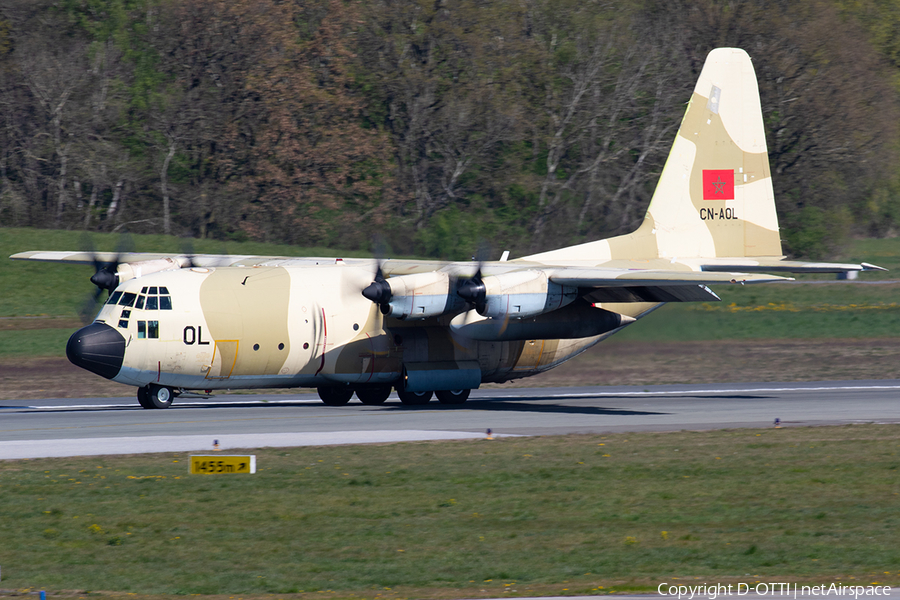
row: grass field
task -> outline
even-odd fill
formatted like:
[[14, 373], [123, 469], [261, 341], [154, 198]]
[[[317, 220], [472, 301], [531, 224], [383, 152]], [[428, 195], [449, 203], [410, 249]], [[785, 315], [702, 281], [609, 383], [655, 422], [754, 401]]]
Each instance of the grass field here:
[[444, 597], [515, 596], [542, 593], [577, 594], [652, 588], [675, 577], [718, 581], [747, 580], [900, 583], [900, 548], [895, 537], [900, 521], [900, 436], [895, 425], [858, 425], [841, 427], [579, 436], [365, 446], [257, 450], [257, 475], [188, 476], [185, 454], [9, 461], [0, 463], [0, 558], [4, 588], [88, 590], [154, 594], [282, 595], [333, 592], [340, 597]]

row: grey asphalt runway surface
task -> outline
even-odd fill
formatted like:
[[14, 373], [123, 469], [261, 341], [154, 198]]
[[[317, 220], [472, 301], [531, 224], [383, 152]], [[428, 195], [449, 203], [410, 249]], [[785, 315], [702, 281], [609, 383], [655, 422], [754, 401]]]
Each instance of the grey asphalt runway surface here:
[[354, 401], [343, 407], [325, 407], [314, 394], [278, 395], [255, 394], [221, 395], [209, 400], [181, 397], [167, 410], [141, 410], [135, 398], [54, 399], [33, 401], [0, 401], [0, 459], [152, 452], [210, 450], [217, 439], [221, 449], [387, 442], [484, 437], [489, 427], [495, 436], [772, 427], [777, 417], [784, 427], [854, 423], [900, 423], [900, 380], [803, 383], [768, 383], [623, 387], [503, 389], [476, 390], [464, 405], [446, 406], [435, 401], [424, 407], [403, 406], [394, 396], [381, 406], [366, 406]]

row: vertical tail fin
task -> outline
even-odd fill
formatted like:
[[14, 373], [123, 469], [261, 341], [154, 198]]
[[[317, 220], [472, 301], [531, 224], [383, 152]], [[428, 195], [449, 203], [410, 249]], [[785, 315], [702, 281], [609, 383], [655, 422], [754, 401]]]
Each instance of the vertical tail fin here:
[[641, 228], [649, 228], [656, 239], [658, 257], [729, 257], [778, 256], [782, 254], [757, 81], [750, 57], [742, 49], [720, 48], [709, 53]]
[[749, 55], [742, 49], [720, 48], [709, 52], [642, 225], [635, 233], [527, 257], [536, 260], [575, 259], [620, 259], [747, 257], [781, 257], [782, 253], [756, 76]]

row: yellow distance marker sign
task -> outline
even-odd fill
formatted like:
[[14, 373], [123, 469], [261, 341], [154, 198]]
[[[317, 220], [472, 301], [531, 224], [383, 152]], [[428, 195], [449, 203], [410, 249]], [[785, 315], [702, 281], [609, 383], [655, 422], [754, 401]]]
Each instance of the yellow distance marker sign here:
[[190, 455], [189, 474], [204, 474], [237, 473], [251, 474], [256, 472], [256, 459], [255, 455], [245, 455], [241, 456], [233, 455]]

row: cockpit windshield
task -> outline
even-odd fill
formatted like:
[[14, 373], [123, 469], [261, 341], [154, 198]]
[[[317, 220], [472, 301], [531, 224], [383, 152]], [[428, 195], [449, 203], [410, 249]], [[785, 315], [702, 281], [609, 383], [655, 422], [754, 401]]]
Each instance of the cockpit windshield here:
[[125, 292], [119, 300], [118, 304], [121, 306], [133, 307], [137, 294], [133, 293]]
[[167, 287], [161, 286], [142, 287], [141, 293], [137, 300], [138, 304], [138, 308], [142, 307], [146, 310], [172, 310], [172, 302]]
[[172, 299], [166, 286], [153, 286], [151, 287], [143, 287], [139, 294], [130, 292], [117, 291], [112, 294], [106, 304], [146, 310], [172, 310]]

